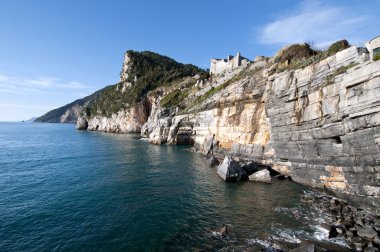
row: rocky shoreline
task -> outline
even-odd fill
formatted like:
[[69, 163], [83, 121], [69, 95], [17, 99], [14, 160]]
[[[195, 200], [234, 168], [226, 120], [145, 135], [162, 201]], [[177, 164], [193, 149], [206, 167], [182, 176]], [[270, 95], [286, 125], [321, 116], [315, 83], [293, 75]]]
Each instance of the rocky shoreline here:
[[[380, 249], [380, 215], [366, 210], [364, 208], [356, 207], [326, 191], [316, 191], [312, 190], [304, 193], [300, 200], [302, 205], [315, 211], [322, 217], [319, 224], [321, 229], [326, 230], [322, 240], [314, 239], [299, 239], [297, 238], [288, 240], [277, 237], [269, 236], [258, 239], [252, 239], [251, 245], [245, 248], [240, 248], [244, 251], [283, 251], [304, 252], [315, 251], [339, 251], [378, 252]], [[224, 180], [230, 182], [238, 182], [249, 181], [269, 183], [275, 183], [282, 180], [292, 180], [290, 176], [284, 175], [274, 170], [269, 166], [263, 165], [254, 161], [244, 160], [235, 157], [227, 156], [221, 161], [222, 156], [209, 155], [205, 157], [209, 166], [215, 168], [218, 175]], [[309, 219], [314, 217], [309, 213], [303, 213], [297, 210], [289, 210], [279, 209], [279, 212], [284, 212], [292, 215], [297, 219]], [[228, 237], [228, 226], [220, 228], [223, 232], [215, 232], [224, 237]]]
[[[284, 175], [291, 176], [294, 181], [315, 188], [326, 189], [355, 205], [380, 212], [380, 61], [372, 61], [366, 48], [354, 46], [348, 47], [348, 43], [342, 43], [346, 45], [338, 50], [310, 53], [311, 47], [306, 44], [293, 45], [282, 49], [273, 57], [257, 57], [247, 64], [209, 76], [204, 73], [189, 75], [170, 84], [152, 88], [137, 100], [135, 105], [124, 106], [123, 102], [118, 103], [121, 107], [114, 106], [113, 99], [120, 100], [127, 99], [130, 92], [139, 87], [139, 79], [133, 79], [134, 74], [145, 75], [143, 69], [134, 69], [129, 60], [138, 60], [138, 53], [129, 55], [124, 63], [123, 71], [132, 78], [128, 83], [122, 77], [120, 83], [109, 88], [107, 95], [86, 110], [78, 119], [77, 128], [82, 129], [120, 133], [138, 132], [153, 144], [192, 145], [201, 153], [226, 155], [252, 160], [270, 167]], [[231, 168], [231, 172], [219, 171], [226, 180], [247, 179], [247, 175]], [[302, 52], [302, 58], [295, 57]]]

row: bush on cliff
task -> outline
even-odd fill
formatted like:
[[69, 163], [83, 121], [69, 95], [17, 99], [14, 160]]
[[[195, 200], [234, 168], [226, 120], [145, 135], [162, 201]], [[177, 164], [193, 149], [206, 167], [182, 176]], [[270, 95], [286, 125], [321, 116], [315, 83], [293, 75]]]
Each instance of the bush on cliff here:
[[164, 96], [160, 102], [160, 105], [164, 108], [174, 107], [180, 105], [181, 102], [189, 95], [190, 91], [189, 89], [185, 90], [176, 89]]
[[329, 56], [330, 56], [337, 53], [337, 52], [341, 51], [350, 47], [350, 45], [347, 40], [344, 39], [336, 42], [331, 45], [330, 46], [327, 50], [328, 57]]
[[159, 54], [147, 51], [142, 52], [128, 51], [127, 54], [130, 60], [129, 62], [127, 71], [128, 77], [126, 81], [119, 83], [121, 87], [127, 83], [132, 83], [123, 93], [122, 88], [118, 87], [118, 84], [111, 86], [104, 91], [99, 98], [92, 102], [89, 108], [90, 115], [96, 115], [98, 114], [108, 116], [119, 111], [124, 108], [132, 107], [145, 96], [150, 91], [162, 86], [167, 86], [171, 85], [184, 77], [193, 76], [197, 74], [201, 76], [206, 76], [207, 72], [193, 65], [187, 64], [181, 64], [170, 58]]
[[306, 44], [295, 44], [288, 47], [281, 51], [277, 57], [278, 57], [277, 61], [281, 63], [285, 63], [289, 64], [295, 61], [312, 56], [313, 55], [317, 54], [317, 52], [312, 49], [309, 44], [305, 43]]
[[321, 61], [328, 57], [333, 55], [340, 51], [341, 51], [350, 47], [350, 45], [347, 40], [341, 40], [332, 44], [325, 50], [315, 50], [311, 48], [309, 44], [296, 44], [281, 50], [276, 57], [275, 60], [278, 64], [276, 71], [281, 72], [285, 70], [296, 69], [300, 69]]

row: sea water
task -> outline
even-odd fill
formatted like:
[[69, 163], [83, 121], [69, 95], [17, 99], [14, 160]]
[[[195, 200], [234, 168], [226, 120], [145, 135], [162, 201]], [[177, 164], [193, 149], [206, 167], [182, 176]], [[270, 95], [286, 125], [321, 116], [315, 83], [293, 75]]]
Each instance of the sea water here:
[[[307, 188], [290, 181], [281, 181], [271, 184], [250, 182], [238, 183], [226, 183], [216, 174], [216, 168], [208, 167], [205, 156], [187, 151], [186, 146], [151, 145], [128, 134], [110, 134], [75, 130], [74, 125], [29, 123], [0, 123], [0, 251], [173, 251], [233, 249], [249, 246], [253, 242], [264, 242], [262, 237], [275, 236], [297, 241], [301, 235], [316, 234], [310, 220], [299, 218], [292, 212], [309, 211], [300, 204], [300, 197]], [[227, 225], [228, 236], [218, 236], [217, 229]]]

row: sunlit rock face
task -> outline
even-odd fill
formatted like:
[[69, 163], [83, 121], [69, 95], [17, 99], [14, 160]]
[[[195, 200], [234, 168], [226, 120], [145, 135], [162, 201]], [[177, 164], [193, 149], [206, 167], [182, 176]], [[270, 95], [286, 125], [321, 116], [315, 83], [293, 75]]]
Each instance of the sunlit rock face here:
[[[380, 62], [369, 61], [369, 55], [360, 48], [351, 47], [306, 68], [279, 72], [273, 70], [276, 63], [269, 61], [261, 62], [259, 70], [235, 81], [211, 96], [195, 109], [179, 115], [174, 111], [166, 111], [159, 106], [159, 97], [154, 98], [151, 114], [143, 128], [142, 134], [150, 139], [152, 143], [159, 144], [166, 143], [177, 144], [179, 132], [193, 142], [198, 151], [205, 153], [217, 153], [255, 160], [271, 166], [281, 173], [291, 176], [297, 182], [315, 187], [328, 189], [354, 202], [374, 207], [380, 208]], [[241, 69], [237, 68], [214, 77], [211, 89], [238, 75]], [[204, 93], [211, 88], [206, 86], [197, 92]], [[247, 67], [254, 69], [255, 61]]]

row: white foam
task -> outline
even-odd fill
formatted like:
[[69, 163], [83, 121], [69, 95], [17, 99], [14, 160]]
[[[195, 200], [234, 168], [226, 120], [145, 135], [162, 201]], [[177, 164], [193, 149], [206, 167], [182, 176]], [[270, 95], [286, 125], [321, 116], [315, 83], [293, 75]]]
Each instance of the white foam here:
[[313, 237], [318, 240], [324, 240], [328, 239], [329, 234], [329, 230], [326, 229], [318, 225], [317, 226], [313, 226], [315, 227], [313, 228], [317, 230], [313, 233]]
[[249, 245], [253, 245], [257, 244], [266, 248], [282, 249], [278, 246], [279, 245], [273, 244], [268, 241], [252, 238], [253, 239], [248, 239], [247, 241]]
[[301, 240], [296, 237], [293, 231], [285, 229], [281, 230], [278, 230], [277, 235], [280, 237], [277, 237], [288, 242], [295, 243], [301, 243]]

